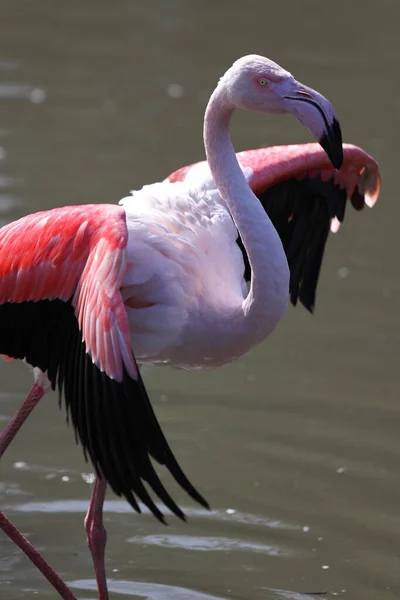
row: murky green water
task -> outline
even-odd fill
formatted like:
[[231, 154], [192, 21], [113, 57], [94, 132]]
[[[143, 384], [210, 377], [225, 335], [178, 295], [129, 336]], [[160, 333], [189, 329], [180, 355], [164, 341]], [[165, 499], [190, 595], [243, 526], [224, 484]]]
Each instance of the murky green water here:
[[[255, 52], [270, 56], [334, 101], [346, 140], [362, 146], [381, 162], [383, 191], [376, 209], [358, 214], [348, 211], [346, 224], [329, 244], [320, 285], [316, 315], [312, 318], [301, 309], [291, 309], [275, 335], [241, 361], [213, 373], [189, 373], [158, 369], [146, 371], [145, 380], [162, 425], [184, 469], [213, 505], [211, 514], [198, 510], [164, 477], [191, 517], [185, 526], [172, 518], [167, 529], [146, 515], [140, 517], [110, 494], [106, 508], [107, 558], [111, 598], [148, 598], [152, 600], [279, 599], [304, 600], [312, 592], [326, 592], [320, 598], [341, 597], [351, 600], [398, 600], [400, 593], [400, 523], [398, 367], [400, 282], [398, 275], [398, 103], [400, 84], [398, 76], [400, 4], [395, 0], [342, 2], [201, 0], [96, 0], [53, 1], [0, 0], [0, 219], [5, 222], [32, 211], [70, 203], [116, 202], [129, 190], [161, 178], [179, 166], [203, 158], [202, 119], [205, 103], [219, 75], [240, 55]], [[47, 396], [33, 414], [1, 463], [0, 505], [84, 600], [96, 598], [93, 571], [84, 536], [83, 520], [91, 490], [85, 474], [90, 472], [56, 403], [56, 396]], [[0, 537], [0, 596], [6, 600], [56, 597], [34, 568], [4, 537]], [[308, 133], [291, 119], [242, 114], [235, 119], [233, 136], [237, 150], [269, 144], [309, 141]], [[5, 423], [19, 405], [32, 380], [24, 364], [0, 362], [0, 420]]]

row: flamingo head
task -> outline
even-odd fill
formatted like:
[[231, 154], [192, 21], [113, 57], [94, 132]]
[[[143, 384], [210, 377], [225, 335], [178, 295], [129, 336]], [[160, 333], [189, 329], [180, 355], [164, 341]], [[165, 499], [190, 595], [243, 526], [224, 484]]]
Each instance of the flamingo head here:
[[267, 113], [292, 113], [300, 123], [307, 127], [325, 151], [335, 169], [340, 169], [343, 161], [342, 136], [340, 126], [335, 112], [331, 103], [323, 96], [316, 91], [300, 83], [287, 71], [269, 59], [256, 55], [248, 55], [237, 60], [221, 79], [218, 87], [225, 90], [227, 102], [234, 108]]

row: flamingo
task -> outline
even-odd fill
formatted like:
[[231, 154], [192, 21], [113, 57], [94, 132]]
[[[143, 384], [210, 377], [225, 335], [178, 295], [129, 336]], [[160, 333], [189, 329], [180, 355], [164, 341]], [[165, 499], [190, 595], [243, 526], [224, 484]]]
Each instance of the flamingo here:
[[[139, 513], [141, 501], [159, 521], [164, 522], [163, 512], [150, 495], [149, 489], [181, 520], [185, 514], [168, 493], [155, 470], [151, 459], [165, 466], [190, 497], [207, 509], [209, 504], [185, 476], [165, 438], [154, 413], [141, 376], [139, 364], [165, 365], [187, 369], [213, 368], [231, 362], [268, 337], [286, 312], [289, 299], [313, 311], [318, 277], [329, 229], [336, 231], [343, 218], [347, 198], [357, 210], [374, 204], [379, 194], [379, 173], [376, 161], [359, 148], [343, 144], [339, 123], [331, 103], [316, 91], [299, 83], [290, 73], [266, 57], [251, 55], [238, 59], [221, 78], [207, 105], [204, 123], [204, 142], [207, 161], [175, 171], [165, 181], [142, 187], [115, 205], [69, 206], [29, 215], [0, 229], [0, 353], [12, 359], [23, 359], [33, 368], [34, 384], [22, 405], [0, 437], [1, 456], [46, 390], [57, 388], [86, 459], [92, 462], [96, 477], [85, 525], [88, 545], [92, 555], [100, 600], [108, 600], [104, 560], [106, 533], [101, 518], [107, 484]], [[310, 130], [318, 143], [254, 150], [235, 154], [229, 135], [229, 122], [235, 109], [272, 113], [291, 113]], [[0, 527], [29, 556], [65, 600], [76, 597], [4, 514], [0, 512]]]

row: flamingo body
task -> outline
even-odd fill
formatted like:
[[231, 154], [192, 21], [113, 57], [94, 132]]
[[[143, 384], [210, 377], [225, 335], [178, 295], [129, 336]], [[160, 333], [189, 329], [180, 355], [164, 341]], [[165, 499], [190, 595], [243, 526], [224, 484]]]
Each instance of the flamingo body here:
[[274, 312], [273, 319], [253, 330], [248, 327], [242, 305], [246, 292], [242, 254], [236, 243], [237, 231], [227, 209], [216, 192], [190, 189], [184, 182], [173, 185], [160, 183], [147, 186], [140, 192], [122, 202], [123, 206], [95, 205], [59, 208], [26, 216], [0, 230], [0, 276], [3, 291], [0, 300], [1, 353], [14, 358], [22, 358], [47, 375], [53, 389], [58, 387], [86, 456], [90, 458], [98, 474], [104, 476], [118, 495], [123, 494], [135, 509], [140, 510], [132, 490], [161, 521], [162, 515], [142, 484], [146, 480], [164, 503], [180, 518], [183, 514], [162, 485], [150, 461], [150, 456], [166, 466], [189, 494], [204, 506], [208, 506], [181, 471], [158, 425], [137, 367], [136, 360], [185, 368], [214, 367], [233, 360], [266, 336], [279, 320]]
[[[85, 452], [116, 493], [125, 495], [135, 509], [139, 509], [131, 490], [161, 519], [160, 513], [140, 482], [141, 475], [179, 517], [182, 512], [165, 491], [149, 460], [149, 455], [167, 466], [190, 494], [204, 505], [205, 501], [184, 477], [162, 434], [152, 410], [135, 361], [189, 369], [208, 368], [230, 362], [267, 337], [282, 316], [287, 305], [270, 317], [249, 325], [244, 309], [251, 273], [250, 263], [233, 219], [212, 178], [206, 162], [176, 171], [165, 182], [148, 185], [115, 205], [92, 205], [65, 207], [29, 215], [0, 229], [0, 352], [14, 358], [22, 358], [47, 375], [53, 388], [58, 386]], [[356, 146], [344, 147], [344, 166], [340, 173], [334, 170], [317, 144], [270, 148], [239, 153], [238, 158], [248, 182], [272, 220], [282, 240], [291, 270], [290, 292], [293, 305], [299, 299], [309, 310], [313, 309], [320, 266], [330, 225], [343, 220], [347, 197], [372, 206], [379, 191], [379, 172], [375, 161]], [[133, 436], [121, 426], [123, 421], [137, 429]], [[123, 418], [115, 419], [117, 403]], [[138, 431], [145, 425], [146, 437]]]
[[[165, 517], [148, 492], [147, 485], [174, 514], [184, 520], [184, 514], [165, 489], [154, 468], [152, 459], [166, 466], [180, 486], [205, 508], [208, 504], [187, 479], [169, 447], [150, 404], [137, 364], [148, 363], [190, 369], [215, 367], [234, 360], [270, 335], [286, 311], [289, 297], [294, 305], [298, 300], [309, 310], [313, 310], [319, 273], [330, 228], [337, 231], [349, 199], [356, 209], [375, 203], [379, 190], [379, 173], [375, 161], [356, 146], [343, 146], [340, 127], [332, 104], [319, 93], [297, 82], [291, 74], [264, 57], [252, 55], [238, 59], [220, 80], [208, 103], [204, 124], [204, 140], [207, 162], [180, 169], [163, 182], [150, 185], [122, 200], [120, 205], [65, 207], [24, 217], [0, 230], [0, 352], [12, 358], [24, 358], [35, 370], [35, 383], [22, 406], [0, 437], [0, 457], [49, 385], [58, 389], [86, 457], [93, 463], [97, 476], [85, 524], [89, 547], [93, 557], [100, 600], [108, 600], [104, 563], [105, 533], [101, 515], [107, 483], [139, 512], [141, 500], [161, 522]], [[329, 158], [314, 144], [254, 150], [236, 155], [229, 136], [230, 119], [237, 108], [269, 113], [291, 113], [310, 130]], [[26, 551], [58, 590], [60, 583], [27, 545]], [[10, 522], [0, 512], [0, 527], [18, 543], [22, 541]], [[70, 591], [62, 589], [63, 598], [70, 600]]]
[[[129, 231], [128, 252], [132, 259], [122, 292], [129, 319], [133, 346], [138, 360], [143, 363], [161, 364], [190, 369], [219, 366], [242, 354], [254, 344], [257, 333], [247, 327], [241, 304], [248, 292], [243, 277], [243, 260], [236, 243], [237, 231], [228, 212], [221, 202], [218, 194], [201, 189], [197, 190], [183, 183], [173, 184], [158, 183], [148, 186], [121, 201], [127, 213], [127, 226]], [[215, 343], [210, 347], [209, 339], [212, 335], [216, 336]]]

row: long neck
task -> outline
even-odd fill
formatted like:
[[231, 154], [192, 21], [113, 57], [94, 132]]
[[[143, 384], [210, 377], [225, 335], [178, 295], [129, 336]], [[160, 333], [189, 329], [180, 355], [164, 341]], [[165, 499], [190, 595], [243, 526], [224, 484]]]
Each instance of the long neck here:
[[206, 111], [204, 125], [204, 142], [208, 163], [217, 187], [231, 214], [247, 252], [252, 272], [250, 290], [242, 305], [246, 321], [254, 321], [254, 325], [261, 328], [260, 333], [261, 337], [273, 329], [286, 310], [289, 290], [289, 272], [286, 257], [280, 238], [261, 204], [249, 186], [238, 163], [229, 133], [229, 125], [234, 108], [227, 104], [222, 87], [218, 86], [211, 97]]

